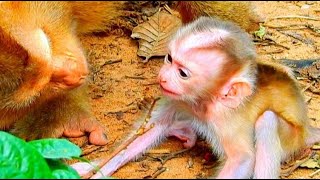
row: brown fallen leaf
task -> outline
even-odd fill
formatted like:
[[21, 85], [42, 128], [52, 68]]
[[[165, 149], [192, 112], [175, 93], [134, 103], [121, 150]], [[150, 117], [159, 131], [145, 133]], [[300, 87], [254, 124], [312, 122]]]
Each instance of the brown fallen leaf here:
[[318, 144], [316, 144], [312, 146], [312, 149], [316, 150], [320, 150], [320, 145]]
[[142, 62], [147, 62], [151, 57], [156, 56], [163, 56], [167, 54], [167, 45], [170, 39], [170, 37], [182, 24], [181, 20], [177, 17], [165, 11], [160, 11], [155, 14], [147, 21], [135, 27], [132, 32], [131, 38], [137, 38], [139, 43], [138, 56], [142, 56], [146, 58]]
[[314, 159], [308, 159], [308, 160], [300, 165], [300, 167], [304, 167], [309, 168], [311, 169], [320, 168], [318, 161]]

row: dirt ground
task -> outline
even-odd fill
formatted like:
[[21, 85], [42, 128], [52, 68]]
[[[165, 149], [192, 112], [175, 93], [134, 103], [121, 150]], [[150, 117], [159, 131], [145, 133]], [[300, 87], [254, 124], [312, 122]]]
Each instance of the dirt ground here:
[[[90, 84], [90, 93], [94, 114], [101, 123], [106, 126], [109, 144], [103, 147], [87, 145], [85, 140], [81, 143], [78, 142], [84, 153], [83, 157], [87, 159], [93, 159], [108, 156], [125, 139], [127, 139], [129, 133], [133, 131], [134, 125], [145, 116], [145, 112], [138, 108], [137, 104], [144, 96], [155, 96], [160, 95], [160, 90], [156, 82], [156, 78], [160, 68], [163, 63], [163, 57], [153, 58], [146, 63], [142, 63], [143, 57], [137, 56], [138, 42], [126, 35], [105, 35], [101, 36], [86, 36], [80, 37], [84, 47], [88, 52], [88, 57], [91, 67], [92, 81]], [[290, 59], [298, 60], [303, 59], [315, 59], [320, 58], [319, 52], [320, 42], [320, 32], [315, 29], [306, 28], [289, 30], [289, 25], [293, 24], [312, 25], [320, 28], [320, 21], [308, 19], [286, 18], [284, 19], [269, 19], [267, 24], [275, 26], [288, 26], [281, 30], [274, 28], [266, 27], [269, 34], [275, 41], [277, 45], [257, 43], [257, 50], [259, 55], [265, 59], [269, 60]], [[211, 151], [201, 138], [193, 149], [189, 151], [181, 153], [164, 163], [166, 170], [155, 178], [205, 178], [211, 175], [218, 164], [210, 156]], [[182, 143], [177, 138], [170, 138], [159, 146], [151, 150], [145, 155], [134, 162], [129, 163], [114, 173], [112, 177], [117, 178], [147, 178], [153, 175], [161, 165], [158, 157], [164, 157], [168, 153], [175, 152], [183, 149]], [[308, 16], [320, 18], [320, 2], [291, 2], [293, 1], [281, 2], [274, 1], [270, 2], [263, 1], [261, 2], [254, 2], [257, 14], [264, 18], [272, 18], [285, 15]], [[320, 95], [316, 91], [312, 92], [309, 87], [304, 93], [308, 102], [310, 122], [314, 125], [320, 127]], [[287, 178], [310, 178], [309, 175], [317, 169], [312, 169], [298, 168]], [[302, 88], [315, 83], [312, 86], [319, 89], [319, 81], [301, 75], [300, 81]], [[303, 40], [299, 40], [290, 36], [285, 33], [293, 33], [300, 34]], [[316, 175], [312, 178], [320, 178], [320, 175]]]

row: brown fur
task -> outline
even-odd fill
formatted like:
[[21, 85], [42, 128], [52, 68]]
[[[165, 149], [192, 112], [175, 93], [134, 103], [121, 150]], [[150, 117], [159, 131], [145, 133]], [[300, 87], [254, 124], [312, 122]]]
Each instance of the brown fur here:
[[309, 126], [307, 126], [308, 117], [307, 114], [307, 108], [297, 82], [288, 72], [285, 67], [277, 64], [269, 63], [262, 61], [258, 61], [258, 74], [256, 92], [247, 103], [247, 106], [244, 111], [252, 111], [256, 113], [245, 113], [248, 114], [254, 114], [256, 117], [252, 119], [257, 119], [261, 114], [267, 110], [271, 110], [277, 114], [282, 120], [279, 127], [279, 133], [282, 146], [285, 152], [289, 153], [296, 152], [305, 146]]
[[253, 10], [253, 6], [252, 6], [251, 2], [245, 2], [237, 1], [239, 2], [225, 1], [179, 1], [177, 6], [177, 10], [178, 10], [181, 16], [183, 23], [188, 23], [202, 16], [207, 16], [218, 17], [224, 20], [232, 21], [236, 23], [241, 27], [247, 31], [258, 30], [259, 26], [258, 22], [260, 21], [257, 17]]
[[[125, 14], [124, 10], [126, 6], [125, 1], [89, 1], [91, 2], [85, 1], [84, 2], [78, 1], [74, 1], [69, 3], [71, 4], [73, 15], [75, 19], [80, 26], [77, 27], [77, 33], [84, 34], [94, 32], [107, 32], [111, 31], [113, 26], [121, 26], [120, 23], [125, 23], [122, 18]], [[130, 26], [128, 22], [123, 26]]]
[[[103, 133], [103, 128], [91, 113], [85, 83], [78, 79], [86, 76], [88, 72], [86, 59], [76, 33], [87, 33], [100, 31], [109, 26], [120, 14], [123, 3], [107, 2], [49, 2], [1, 2], [0, 7], [0, 118], [0, 130], [9, 130], [16, 135], [28, 140], [49, 137], [59, 137], [63, 135], [70, 137], [77, 137], [89, 132], [90, 134], [89, 141], [94, 144], [101, 145], [107, 143]], [[38, 29], [42, 31], [49, 40], [50, 54], [42, 52], [42, 40], [32, 39], [31, 35]]]

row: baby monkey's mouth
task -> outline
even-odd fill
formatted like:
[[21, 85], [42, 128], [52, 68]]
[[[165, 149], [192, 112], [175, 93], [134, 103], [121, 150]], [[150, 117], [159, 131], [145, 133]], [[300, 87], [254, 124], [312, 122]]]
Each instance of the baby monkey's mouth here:
[[163, 94], [169, 96], [175, 96], [175, 97], [180, 95], [176, 93], [164, 88], [160, 83], [160, 87]]

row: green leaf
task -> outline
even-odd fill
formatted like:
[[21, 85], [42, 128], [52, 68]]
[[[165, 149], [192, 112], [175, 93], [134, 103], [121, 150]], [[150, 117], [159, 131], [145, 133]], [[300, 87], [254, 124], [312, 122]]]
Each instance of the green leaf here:
[[80, 175], [71, 167], [63, 163], [59, 160], [47, 159], [48, 164], [49, 164], [53, 174], [54, 178], [59, 179], [80, 179]]
[[260, 38], [261, 39], [265, 36], [266, 32], [265, 26], [264, 28], [261, 24], [260, 22], [259, 26], [260, 26], [259, 30], [254, 32], [254, 35]]
[[50, 138], [46, 139], [43, 139], [31, 141], [28, 143], [33, 146], [41, 153], [44, 158], [51, 159], [58, 159], [63, 158], [70, 159], [73, 157], [79, 157], [81, 154], [81, 149], [76, 145], [65, 139], [59, 139]]
[[52, 178], [51, 171], [47, 164], [45, 160], [37, 150], [32, 146], [31, 146], [24, 141], [6, 132], [0, 131], [0, 179], [31, 178], [35, 179], [44, 178]]

